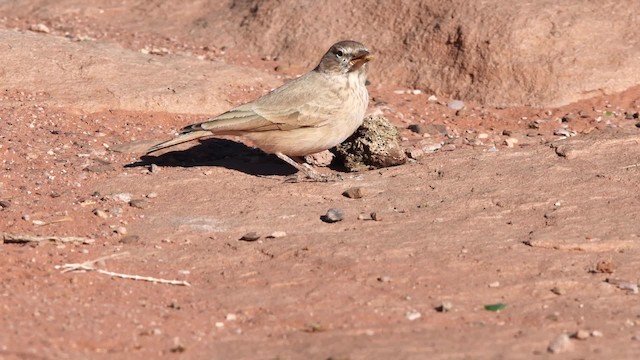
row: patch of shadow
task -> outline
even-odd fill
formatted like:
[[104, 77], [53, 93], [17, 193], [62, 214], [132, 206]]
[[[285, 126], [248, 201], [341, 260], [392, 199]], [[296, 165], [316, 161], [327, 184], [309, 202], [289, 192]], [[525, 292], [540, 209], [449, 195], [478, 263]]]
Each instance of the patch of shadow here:
[[140, 161], [125, 165], [126, 168], [146, 166], [153, 164], [164, 167], [202, 167], [206, 166], [223, 167], [256, 176], [270, 176], [274, 175], [285, 176], [295, 174], [297, 170], [273, 155], [269, 155], [258, 149], [249, 147], [241, 143], [230, 140], [218, 138], [209, 138], [203, 140], [197, 145], [185, 150], [167, 152], [157, 156], [153, 155], [142, 155]]

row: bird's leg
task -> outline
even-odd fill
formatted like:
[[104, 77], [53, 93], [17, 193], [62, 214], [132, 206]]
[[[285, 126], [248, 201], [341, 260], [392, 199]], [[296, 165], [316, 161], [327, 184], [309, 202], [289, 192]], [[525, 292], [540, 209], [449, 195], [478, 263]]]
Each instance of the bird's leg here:
[[290, 157], [284, 154], [280, 153], [274, 153], [277, 157], [294, 167], [305, 175], [309, 180], [316, 181], [328, 181], [330, 180], [328, 176], [319, 173], [312, 168], [308, 167], [301, 163], [294, 160]]

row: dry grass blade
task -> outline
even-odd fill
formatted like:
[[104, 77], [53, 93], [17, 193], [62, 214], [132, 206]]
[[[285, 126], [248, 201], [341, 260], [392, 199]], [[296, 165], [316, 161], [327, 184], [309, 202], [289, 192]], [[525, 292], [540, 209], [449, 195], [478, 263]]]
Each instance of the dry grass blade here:
[[109, 259], [121, 258], [129, 255], [129, 253], [125, 252], [123, 253], [118, 253], [105, 256], [92, 260], [81, 263], [69, 264], [65, 264], [61, 266], [56, 266], [56, 269], [63, 269], [62, 273], [74, 271], [94, 271], [106, 275], [119, 278], [143, 281], [166, 284], [184, 286], [191, 286], [187, 281], [166, 279], [144, 276], [120, 273], [99, 269], [95, 267], [96, 263]]

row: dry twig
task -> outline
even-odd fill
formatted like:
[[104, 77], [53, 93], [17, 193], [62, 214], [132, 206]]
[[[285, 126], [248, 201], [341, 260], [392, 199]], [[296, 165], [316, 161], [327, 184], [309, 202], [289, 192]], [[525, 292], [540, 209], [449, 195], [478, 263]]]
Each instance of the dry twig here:
[[24, 234], [15, 234], [3, 233], [3, 243], [22, 243], [37, 242], [39, 243], [48, 241], [64, 243], [73, 243], [92, 244], [95, 240], [90, 238], [69, 236], [68, 237], [60, 236], [36, 236]]
[[171, 280], [151, 277], [118, 273], [100, 269], [95, 267], [96, 263], [109, 259], [121, 258], [130, 254], [126, 252], [123, 253], [117, 253], [81, 263], [73, 264], [65, 264], [61, 266], [56, 266], [56, 269], [63, 269], [62, 273], [74, 271], [95, 271], [102, 274], [114, 277], [135, 280], [174, 285], [187, 286], [191, 286], [187, 281], [175, 280]]

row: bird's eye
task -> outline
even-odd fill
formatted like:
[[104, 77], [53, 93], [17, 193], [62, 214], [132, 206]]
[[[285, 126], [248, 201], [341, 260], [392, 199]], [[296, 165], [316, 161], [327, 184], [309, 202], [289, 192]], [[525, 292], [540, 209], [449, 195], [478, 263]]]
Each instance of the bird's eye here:
[[343, 52], [344, 51], [338, 50], [337, 50], [333, 53], [338, 57], [342, 57], [344, 55]]

